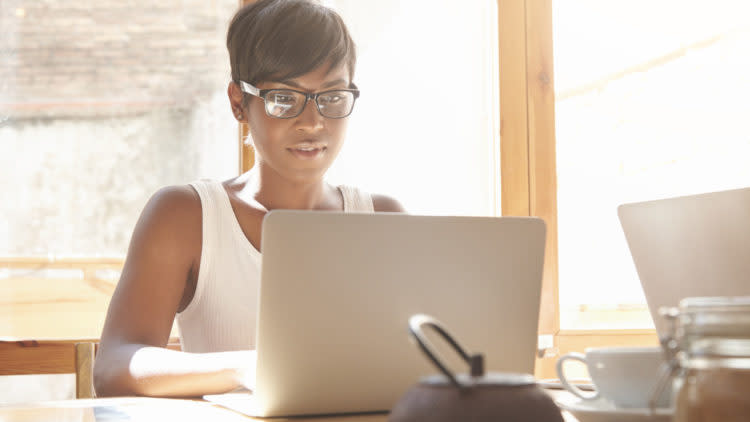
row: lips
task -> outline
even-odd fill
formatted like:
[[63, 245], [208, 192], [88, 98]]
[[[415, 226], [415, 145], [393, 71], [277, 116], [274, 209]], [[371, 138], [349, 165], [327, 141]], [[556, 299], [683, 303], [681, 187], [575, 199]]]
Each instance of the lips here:
[[320, 143], [312, 143], [307, 142], [290, 146], [287, 150], [300, 159], [304, 159], [308, 160], [313, 159], [320, 157], [324, 154], [327, 149], [327, 145]]

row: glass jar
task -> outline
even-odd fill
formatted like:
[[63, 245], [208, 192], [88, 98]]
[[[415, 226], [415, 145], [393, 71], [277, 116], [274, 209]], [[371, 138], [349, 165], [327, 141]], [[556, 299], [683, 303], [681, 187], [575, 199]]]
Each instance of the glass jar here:
[[702, 297], [683, 299], [677, 308], [673, 308], [661, 313], [672, 322], [672, 334], [664, 343], [671, 360], [673, 372], [677, 377], [675, 384], [676, 389], [674, 422], [745, 422], [750, 421], [750, 297]]

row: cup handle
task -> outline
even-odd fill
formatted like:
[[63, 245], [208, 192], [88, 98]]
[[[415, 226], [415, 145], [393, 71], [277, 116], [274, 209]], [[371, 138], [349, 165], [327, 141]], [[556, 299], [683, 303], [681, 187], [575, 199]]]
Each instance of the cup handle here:
[[599, 392], [597, 389], [592, 393], [587, 393], [577, 387], [573, 384], [569, 383], [564, 374], [563, 365], [564, 361], [569, 360], [576, 360], [588, 365], [584, 354], [577, 353], [569, 353], [560, 357], [556, 363], [556, 372], [561, 383], [564, 388], [576, 396], [584, 400], [594, 400], [599, 398]]

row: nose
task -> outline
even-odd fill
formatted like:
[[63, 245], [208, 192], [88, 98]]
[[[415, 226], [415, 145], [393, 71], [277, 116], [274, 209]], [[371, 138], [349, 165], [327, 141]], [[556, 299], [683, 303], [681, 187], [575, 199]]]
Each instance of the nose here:
[[296, 118], [297, 120], [296, 125], [298, 130], [303, 131], [313, 131], [321, 129], [324, 125], [324, 117], [319, 112], [315, 100], [309, 98], [301, 114]]

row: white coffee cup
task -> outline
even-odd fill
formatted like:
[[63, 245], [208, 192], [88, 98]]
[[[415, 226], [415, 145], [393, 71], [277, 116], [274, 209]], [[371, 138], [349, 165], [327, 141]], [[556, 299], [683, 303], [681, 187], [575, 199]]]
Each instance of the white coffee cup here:
[[[659, 347], [610, 347], [608, 348], [592, 348], [586, 349], [585, 354], [575, 353], [569, 353], [559, 358], [556, 365], [557, 374], [563, 386], [573, 394], [584, 400], [594, 400], [602, 398], [611, 402], [617, 407], [630, 408], [647, 408], [664, 362], [664, 351]], [[586, 392], [572, 384], [566, 379], [563, 363], [568, 360], [576, 360], [585, 364], [595, 388], [594, 392]], [[665, 391], [657, 403], [657, 407], [669, 407], [671, 392]]]

